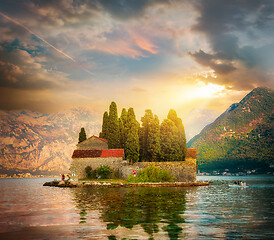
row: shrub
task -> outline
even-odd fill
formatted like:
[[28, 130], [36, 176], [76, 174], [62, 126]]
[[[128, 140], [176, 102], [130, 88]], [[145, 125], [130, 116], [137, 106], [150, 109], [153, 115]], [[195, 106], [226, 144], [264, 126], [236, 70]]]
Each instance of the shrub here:
[[85, 168], [86, 176], [88, 179], [91, 178], [92, 178], [92, 168], [89, 166], [88, 166]]
[[96, 179], [97, 173], [97, 171], [95, 170], [92, 171], [92, 168], [89, 166], [88, 165], [85, 169], [86, 174], [86, 178], [89, 179]]
[[129, 176], [128, 179], [129, 182], [174, 182], [174, 178], [170, 173], [168, 170], [162, 169], [158, 167], [153, 166], [149, 166], [145, 168], [141, 170], [140, 170], [136, 177], [135, 177], [132, 175]]
[[97, 170], [95, 168], [95, 170], [91, 172], [91, 179], [96, 179], [97, 177]]
[[103, 179], [108, 179], [110, 174], [112, 173], [112, 169], [107, 165], [103, 165], [98, 168], [96, 170], [97, 175], [98, 175]]

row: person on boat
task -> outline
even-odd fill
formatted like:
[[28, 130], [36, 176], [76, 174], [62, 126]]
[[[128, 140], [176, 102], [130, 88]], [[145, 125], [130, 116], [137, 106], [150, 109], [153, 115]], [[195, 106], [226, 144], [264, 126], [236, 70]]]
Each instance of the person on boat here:
[[65, 175], [63, 173], [62, 175], [62, 181], [66, 180], [65, 179]]

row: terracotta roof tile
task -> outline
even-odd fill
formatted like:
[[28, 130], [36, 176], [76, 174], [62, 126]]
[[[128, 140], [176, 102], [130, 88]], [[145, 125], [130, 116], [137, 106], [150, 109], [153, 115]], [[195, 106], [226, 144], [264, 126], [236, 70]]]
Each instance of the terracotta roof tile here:
[[93, 158], [100, 157], [102, 152], [102, 150], [74, 150], [72, 157], [73, 158]]
[[123, 157], [124, 153], [124, 149], [103, 149], [102, 152], [101, 157]]
[[110, 157], [123, 157], [124, 151], [124, 149], [104, 149], [102, 150], [74, 150], [72, 157], [73, 158], [87, 158]]

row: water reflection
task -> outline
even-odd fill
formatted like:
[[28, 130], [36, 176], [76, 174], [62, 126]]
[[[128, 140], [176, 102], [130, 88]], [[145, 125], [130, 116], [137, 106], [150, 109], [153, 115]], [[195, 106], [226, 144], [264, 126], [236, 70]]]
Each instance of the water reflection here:
[[[67, 239], [71, 240], [78, 239], [155, 239], [274, 239], [274, 177], [257, 176], [238, 179], [231, 177], [213, 177], [201, 180], [214, 182], [208, 187], [178, 188], [83, 188], [76, 189], [43, 187], [43, 183], [54, 179], [0, 179], [0, 239]], [[250, 187], [246, 189], [230, 189], [226, 186], [235, 180], [245, 180]]]
[[[83, 188], [79, 189], [74, 189], [74, 200], [77, 204], [80, 216], [80, 223], [85, 222], [88, 217], [88, 211], [99, 209], [101, 213], [101, 218], [106, 224], [108, 230], [116, 230], [119, 226], [123, 228], [132, 229], [136, 226], [141, 226], [144, 232], [148, 234], [150, 239], [154, 239], [155, 235], [160, 232], [167, 233], [169, 239], [178, 239], [183, 230], [181, 225], [185, 222], [183, 216], [186, 205], [186, 193], [184, 189], [180, 188], [96, 188]], [[111, 232], [115, 233], [108, 236], [109, 239], [116, 239], [115, 231]]]

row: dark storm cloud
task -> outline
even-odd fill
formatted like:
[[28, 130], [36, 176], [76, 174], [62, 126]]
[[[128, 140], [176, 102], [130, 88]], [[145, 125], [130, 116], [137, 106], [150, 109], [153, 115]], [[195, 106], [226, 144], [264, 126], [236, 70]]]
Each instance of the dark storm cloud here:
[[237, 69], [232, 64], [227, 61], [229, 63], [217, 63], [218, 60], [219, 62], [221, 58], [218, 58], [217, 56], [205, 53], [205, 52], [201, 50], [199, 51], [194, 53], [190, 53], [190, 54], [195, 60], [195, 61], [204, 66], [208, 66], [214, 70], [217, 74], [227, 74]]
[[[197, 18], [197, 22], [192, 28], [194, 31], [203, 32], [209, 41], [212, 50], [208, 52], [201, 50], [190, 54], [194, 60], [203, 66], [207, 66], [215, 70], [217, 74], [225, 75], [233, 72], [233, 76], [237, 78], [238, 83], [235, 81], [235, 87], [242, 87], [247, 80], [243, 75], [243, 68], [250, 72], [254, 71], [256, 78], [249, 79], [249, 84], [258, 85], [264, 84], [273, 81], [274, 56], [273, 45], [268, 43], [262, 44], [266, 39], [270, 40], [274, 35], [273, 31], [274, 21], [274, 1], [252, 0], [241, 1], [233, 0], [228, 1], [224, 0], [210, 0], [206, 1], [197, 1], [194, 5], [200, 16]], [[266, 75], [270, 75], [270, 79], [266, 81]], [[259, 44], [253, 44], [255, 38]], [[240, 39], [245, 36], [246, 41]], [[252, 36], [254, 39], [248, 39]], [[250, 75], [247, 72], [246, 76]]]

